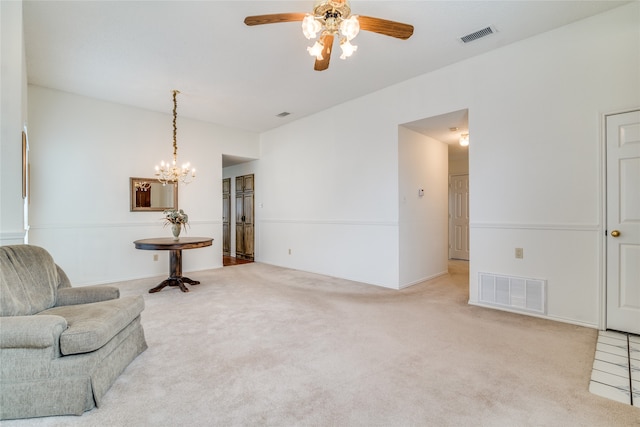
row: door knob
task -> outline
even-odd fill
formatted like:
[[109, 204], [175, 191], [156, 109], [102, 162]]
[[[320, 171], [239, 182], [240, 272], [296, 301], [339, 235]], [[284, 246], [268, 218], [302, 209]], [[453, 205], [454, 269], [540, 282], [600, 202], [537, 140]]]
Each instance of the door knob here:
[[610, 233], [612, 237], [619, 237], [621, 233], [617, 230], [612, 230], [614, 231], [610, 231], [612, 232]]

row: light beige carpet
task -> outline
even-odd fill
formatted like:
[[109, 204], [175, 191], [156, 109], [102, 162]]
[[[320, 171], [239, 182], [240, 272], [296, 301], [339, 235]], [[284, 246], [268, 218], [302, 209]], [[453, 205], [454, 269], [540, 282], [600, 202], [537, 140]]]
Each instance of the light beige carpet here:
[[149, 348], [130, 365], [106, 395], [102, 406], [79, 417], [73, 416], [2, 422], [2, 426], [479, 426], [639, 426], [639, 409], [590, 394], [588, 389], [597, 335], [595, 330], [467, 305], [469, 273], [465, 262], [452, 262], [450, 274], [398, 292], [333, 278], [255, 263], [186, 275], [203, 282], [186, 294], [173, 287], [152, 295], [146, 292], [163, 278], [134, 281], [119, 284], [123, 295], [143, 294], [147, 305], [142, 317]]

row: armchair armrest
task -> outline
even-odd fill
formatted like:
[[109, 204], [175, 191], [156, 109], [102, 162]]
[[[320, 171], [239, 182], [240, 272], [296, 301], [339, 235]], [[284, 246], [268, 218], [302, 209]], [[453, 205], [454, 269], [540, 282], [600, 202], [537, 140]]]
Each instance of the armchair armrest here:
[[119, 288], [108, 286], [87, 286], [85, 287], [71, 287], [58, 289], [56, 302], [55, 306], [64, 306], [82, 304], [97, 302], [115, 299], [119, 299]]
[[0, 348], [4, 349], [13, 348], [46, 348], [58, 345], [61, 333], [67, 329], [67, 322], [62, 316], [48, 315], [30, 315], [28, 316], [16, 316], [0, 317]]

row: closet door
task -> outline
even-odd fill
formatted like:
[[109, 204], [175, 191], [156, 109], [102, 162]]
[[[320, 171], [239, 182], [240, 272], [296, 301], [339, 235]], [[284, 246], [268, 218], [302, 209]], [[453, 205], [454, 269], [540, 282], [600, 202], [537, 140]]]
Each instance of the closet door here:
[[637, 186], [640, 181], [640, 110], [608, 116], [606, 117], [607, 205], [606, 251], [607, 291], [607, 328], [640, 335], [640, 193]]
[[240, 258], [253, 260], [254, 256], [254, 174], [236, 177], [236, 257]]
[[223, 255], [230, 256], [231, 241], [230, 218], [231, 209], [230, 204], [231, 203], [230, 199], [231, 195], [230, 184], [230, 177], [222, 180], [223, 211], [222, 217], [223, 219]]
[[465, 175], [454, 175], [450, 177], [449, 192], [450, 203], [449, 210], [449, 258], [454, 259], [469, 260], [469, 174]]

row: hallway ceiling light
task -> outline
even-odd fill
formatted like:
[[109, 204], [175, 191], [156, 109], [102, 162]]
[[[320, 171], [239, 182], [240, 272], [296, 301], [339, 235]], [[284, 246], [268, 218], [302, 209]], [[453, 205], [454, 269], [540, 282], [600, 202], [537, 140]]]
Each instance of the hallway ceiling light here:
[[179, 167], [177, 165], [177, 141], [176, 137], [177, 129], [176, 123], [177, 117], [177, 102], [176, 98], [178, 93], [181, 93], [177, 90], [173, 90], [173, 102], [174, 106], [173, 111], [173, 162], [170, 164], [162, 161], [160, 165], [155, 167], [155, 176], [157, 177], [158, 181], [165, 185], [169, 183], [181, 182], [185, 184], [192, 182], [195, 178], [196, 170], [190, 168], [190, 163], [188, 162]]

